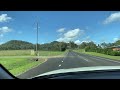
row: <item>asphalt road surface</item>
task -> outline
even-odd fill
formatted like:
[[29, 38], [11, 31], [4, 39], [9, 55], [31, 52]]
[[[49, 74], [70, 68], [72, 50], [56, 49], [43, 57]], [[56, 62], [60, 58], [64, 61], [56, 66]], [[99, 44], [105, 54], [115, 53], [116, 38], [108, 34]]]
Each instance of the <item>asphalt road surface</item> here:
[[105, 58], [94, 56], [83, 54], [71, 51], [67, 53], [66, 54], [64, 57], [57, 58], [59, 57], [55, 58], [51, 58], [49, 59], [44, 63], [35, 68], [32, 69], [16, 77], [21, 78], [30, 78], [40, 74], [54, 70], [63, 69], [73, 68], [82, 67], [98, 66], [120, 66], [120, 62], [116, 60], [113, 60]]

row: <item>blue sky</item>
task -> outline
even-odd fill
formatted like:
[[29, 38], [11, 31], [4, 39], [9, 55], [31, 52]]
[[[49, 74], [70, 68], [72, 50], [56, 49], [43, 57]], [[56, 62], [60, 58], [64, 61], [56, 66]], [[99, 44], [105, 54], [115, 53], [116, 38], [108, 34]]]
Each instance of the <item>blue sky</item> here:
[[2, 43], [6, 42], [10, 40], [19, 40], [28, 41], [34, 43], [36, 43], [36, 23], [38, 20], [39, 26], [39, 43], [48, 43], [56, 40], [58, 41], [62, 41], [66, 42], [73, 41], [78, 44], [79, 44], [82, 42], [94, 41], [95, 43], [108, 42], [113, 42], [120, 39], [120, 12], [116, 11], [0, 11], [0, 43]]

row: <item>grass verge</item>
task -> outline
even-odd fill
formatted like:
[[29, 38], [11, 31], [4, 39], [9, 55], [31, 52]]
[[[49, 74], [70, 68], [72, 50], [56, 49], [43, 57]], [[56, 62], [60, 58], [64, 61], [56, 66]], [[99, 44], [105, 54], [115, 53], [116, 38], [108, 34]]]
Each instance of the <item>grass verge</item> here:
[[64, 55], [64, 53], [67, 51], [62, 52], [58, 51], [39, 51], [39, 55], [42, 56], [53, 56]]
[[93, 52], [86, 52], [79, 50], [73, 50], [76, 52], [87, 54], [91, 55], [96, 56], [107, 58], [116, 60], [120, 60], [120, 56], [112, 56], [104, 54]]
[[[0, 52], [0, 56], [35, 56], [33, 53], [35, 52], [32, 50], [1, 50]], [[58, 51], [39, 51], [39, 55], [42, 56], [53, 56], [62, 55], [67, 51], [62, 52]]]
[[0, 56], [31, 56], [29, 55], [34, 56], [30, 54], [32, 53], [31, 52], [34, 50], [0, 50]]
[[37, 66], [46, 61], [45, 57], [44, 59], [42, 58], [38, 61], [31, 60], [30, 58], [0, 58], [0, 64], [1, 64], [11, 72], [12, 74], [16, 76], [32, 68]]

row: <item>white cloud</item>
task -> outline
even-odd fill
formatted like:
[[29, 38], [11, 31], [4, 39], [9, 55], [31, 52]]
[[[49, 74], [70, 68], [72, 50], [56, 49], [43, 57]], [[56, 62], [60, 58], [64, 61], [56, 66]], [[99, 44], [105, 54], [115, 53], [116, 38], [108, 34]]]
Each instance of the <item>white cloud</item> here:
[[11, 29], [6, 26], [3, 27], [1, 27], [0, 30], [0, 38], [3, 38], [5, 33], [11, 32], [13, 30]]
[[77, 40], [73, 42], [78, 45], [79, 45], [84, 42], [87, 43], [92, 42], [90, 41], [86, 41], [84, 40], [82, 41]]
[[79, 35], [80, 31], [80, 29], [73, 29], [75, 30], [71, 30], [64, 34], [65, 37], [69, 38], [73, 38]]
[[88, 43], [92, 41], [87, 41], [83, 40], [82, 42], [81, 40], [81, 43], [85, 42]]
[[1, 14], [0, 17], [0, 22], [6, 22], [12, 19], [10, 16], [9, 18], [7, 14]]
[[103, 23], [104, 24], [112, 23], [112, 22], [116, 21], [120, 21], [120, 12], [115, 13], [112, 14], [108, 17], [107, 17]]
[[90, 38], [90, 36], [88, 36], [84, 38], [81, 42], [81, 43], [85, 42], [88, 43], [92, 41]]
[[115, 41], [119, 40], [119, 38], [113, 38], [113, 41]]
[[84, 34], [84, 30], [80, 30], [79, 28], [71, 30], [70, 30], [67, 32], [62, 35], [64, 36], [61, 36], [61, 37], [57, 39], [57, 41], [64, 42], [74, 41], [75, 39]]
[[78, 45], [82, 44], [80, 43], [82, 42], [78, 40], [77, 39], [74, 43]]
[[62, 38], [57, 39], [57, 41], [62, 42], [66, 42], [73, 41], [73, 38], [69, 38], [63, 37], [64, 38], [60, 37]]
[[[85, 37], [83, 40], [79, 41], [81, 40], [77, 40], [74, 42], [78, 45], [79, 45], [84, 42], [88, 43], [92, 41], [91, 39], [90, 41], [90, 36]], [[95, 42], [95, 41], [94, 40], [94, 42]]]
[[46, 44], [43, 42], [39, 43], [42, 44]]
[[63, 33], [65, 30], [65, 28], [60, 28], [62, 29], [58, 29], [57, 32]]
[[13, 30], [11, 29], [6, 26], [0, 28], [0, 33], [4, 33], [11, 32]]

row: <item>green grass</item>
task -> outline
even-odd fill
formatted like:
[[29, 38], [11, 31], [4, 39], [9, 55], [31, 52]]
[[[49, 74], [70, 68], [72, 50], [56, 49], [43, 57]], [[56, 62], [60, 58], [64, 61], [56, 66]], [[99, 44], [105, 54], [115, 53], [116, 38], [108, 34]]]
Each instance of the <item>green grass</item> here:
[[80, 52], [85, 52], [85, 49], [78, 49], [76, 50], [73, 51]]
[[27, 56], [31, 55], [31, 50], [1, 50], [0, 52], [0, 56]]
[[[0, 51], [0, 56], [36, 56], [32, 54], [35, 52], [32, 50], [4, 50]], [[54, 51], [39, 51], [39, 56], [53, 56], [62, 55], [66, 52]]]
[[96, 56], [107, 58], [111, 59], [120, 60], [120, 56], [112, 56], [104, 54], [93, 52], [85, 52], [81, 50], [73, 50], [76, 52], [87, 54], [91, 55]]
[[13, 75], [17, 75], [22, 73], [30, 69], [31, 68], [32, 68], [40, 64], [45, 61], [47, 57], [46, 56], [50, 57], [53, 56], [63, 56], [65, 52], [66, 52], [68, 51], [63, 52], [57, 51], [39, 51], [39, 56], [45, 56], [45, 58], [43, 58], [41, 57], [39, 61], [35, 61], [30, 59], [33, 58], [34, 56], [32, 58], [31, 52], [31, 50], [3, 50], [1, 51], [0, 52], [0, 64], [1, 64], [7, 68]]
[[66, 52], [54, 51], [39, 51], [39, 55], [42, 56], [55, 56], [62, 55]]
[[14, 75], [15, 75], [15, 76], [24, 72], [30, 69], [31, 68], [32, 68], [40, 64], [45, 61], [45, 59], [41, 59], [38, 61], [31, 60], [30, 58], [0, 58], [0, 64], [1, 64], [7, 69]]

